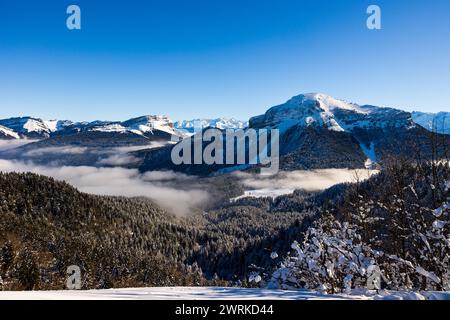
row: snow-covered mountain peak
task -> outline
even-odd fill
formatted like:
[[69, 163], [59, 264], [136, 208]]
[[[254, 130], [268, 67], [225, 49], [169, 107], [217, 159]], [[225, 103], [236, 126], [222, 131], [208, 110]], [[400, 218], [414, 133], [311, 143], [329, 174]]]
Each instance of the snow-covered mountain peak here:
[[133, 118], [123, 122], [126, 125], [140, 124], [145, 125], [151, 125], [155, 123], [156, 122], [161, 122], [166, 124], [170, 124], [171, 120], [166, 116], [162, 115], [145, 115], [139, 117]]
[[153, 132], [153, 130], [157, 130], [165, 132], [174, 135], [180, 135], [180, 133], [175, 130], [173, 123], [169, 117], [162, 115], [146, 115], [139, 117], [130, 119], [121, 123], [121, 125], [127, 129], [127, 130], [138, 134], [142, 133]]
[[72, 121], [66, 120], [44, 120], [43, 122], [50, 131], [51, 132], [56, 132], [74, 124]]
[[146, 115], [127, 120], [122, 122], [101, 122], [99, 121], [88, 124], [87, 127], [89, 131], [116, 133], [130, 133], [145, 136], [152, 135], [156, 132], [163, 132], [167, 134], [181, 137], [184, 135], [175, 129], [173, 123], [167, 116], [159, 115]]
[[272, 112], [277, 112], [281, 111], [285, 112], [290, 110], [295, 113], [296, 108], [298, 113], [309, 112], [315, 112], [332, 113], [333, 111], [340, 110], [357, 113], [365, 115], [369, 114], [375, 111], [376, 107], [361, 106], [357, 104], [344, 101], [322, 93], [308, 93], [295, 96], [286, 102], [287, 103], [271, 108]]
[[18, 134], [28, 136], [44, 137], [48, 137], [51, 131], [42, 119], [29, 117], [19, 117], [17, 118], [12, 118], [8, 119], [0, 120], [0, 125], [4, 126]]
[[319, 93], [309, 93], [295, 96], [283, 104], [271, 108], [263, 115], [250, 119], [250, 126], [258, 128], [265, 127], [271, 127], [278, 128], [282, 131], [288, 129], [294, 125], [324, 127], [331, 131], [350, 131], [357, 127], [365, 128], [372, 127], [402, 126], [410, 123], [411, 117], [409, 113], [394, 109], [365, 105], [363, 106], [337, 99], [325, 94]]

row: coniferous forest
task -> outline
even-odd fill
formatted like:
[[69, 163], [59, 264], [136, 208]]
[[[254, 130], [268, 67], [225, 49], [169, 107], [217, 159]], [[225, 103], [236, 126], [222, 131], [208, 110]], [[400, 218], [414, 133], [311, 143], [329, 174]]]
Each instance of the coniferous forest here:
[[[427, 161], [421, 162], [397, 160], [385, 164], [380, 173], [365, 181], [349, 184], [341, 184], [321, 192], [307, 192], [299, 190], [292, 194], [275, 198], [245, 198], [184, 216], [175, 216], [165, 211], [148, 199], [89, 195], [80, 192], [68, 184], [36, 174], [0, 173], [0, 289], [7, 290], [63, 289], [65, 285], [67, 266], [78, 265], [82, 273], [82, 289], [113, 287], [231, 285], [252, 286], [270, 285], [285, 288], [304, 287], [314, 289], [320, 287], [327, 292], [336, 292], [355, 287], [367, 280], [369, 266], [379, 266], [383, 276], [383, 287], [390, 289], [422, 289], [449, 290], [449, 226], [450, 166], [448, 162]], [[304, 264], [308, 255], [318, 262], [313, 266]], [[253, 281], [258, 274], [263, 281]]]

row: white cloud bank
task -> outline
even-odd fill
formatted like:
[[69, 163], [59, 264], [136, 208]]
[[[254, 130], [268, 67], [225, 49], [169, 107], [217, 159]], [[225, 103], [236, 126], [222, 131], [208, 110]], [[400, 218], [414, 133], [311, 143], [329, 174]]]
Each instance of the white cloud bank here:
[[[156, 148], [166, 145], [166, 143], [160, 142], [152, 142], [148, 144], [137, 146], [130, 146], [106, 148], [94, 147], [85, 147], [70, 145], [45, 147], [33, 149], [25, 152], [22, 156], [29, 158], [33, 158], [44, 157], [50, 155], [83, 155], [81, 154], [97, 155], [98, 159], [96, 164], [100, 166], [125, 166], [137, 163], [140, 160], [131, 154], [131, 152]], [[0, 151], [12, 150], [18, 147], [33, 141], [30, 141], [26, 143], [21, 140], [12, 140], [11, 142], [7, 141], [4, 142], [0, 141]]]
[[87, 152], [89, 148], [85, 147], [63, 146], [59, 147], [46, 147], [28, 151], [25, 154], [25, 156], [32, 157], [37, 157], [42, 156], [48, 154], [55, 154], [72, 155], [83, 154]]
[[[200, 207], [208, 201], [208, 192], [201, 190], [180, 190], [163, 183], [170, 179], [175, 179], [179, 176], [172, 172], [162, 172], [141, 174], [138, 170], [121, 168], [100, 168], [83, 166], [77, 167], [68, 166], [58, 167], [53, 167], [39, 166], [29, 162], [24, 162], [5, 160], [0, 160], [0, 172], [30, 172], [52, 177], [58, 180], [65, 181], [82, 191], [91, 194], [136, 197], [141, 196], [147, 197], [153, 200], [163, 208], [176, 214], [185, 215], [189, 213], [192, 209]], [[186, 176], [180, 174], [180, 179], [186, 180]]]
[[125, 165], [137, 163], [139, 159], [133, 156], [125, 154], [115, 154], [117, 155], [113, 155], [106, 157], [108, 158], [103, 158], [97, 161], [98, 166], [99, 165], [112, 166], [125, 166]]
[[285, 194], [293, 193], [297, 189], [301, 189], [307, 191], [319, 191], [324, 190], [334, 185], [341, 183], [351, 183], [364, 180], [368, 178], [372, 175], [378, 173], [378, 170], [356, 169], [358, 170], [344, 169], [320, 169], [320, 170], [281, 172], [276, 177], [270, 177], [240, 172], [234, 173], [249, 190], [246, 191], [244, 196], [259, 197], [276, 197]]
[[31, 140], [21, 139], [19, 140], [0, 140], [0, 152], [5, 151], [9, 151], [24, 145], [38, 141], [36, 140]]
[[[101, 168], [86, 166], [42, 166], [29, 162], [5, 160], [0, 160], [0, 171], [7, 172], [31, 172], [53, 177], [58, 180], [66, 181], [83, 192], [92, 194], [135, 197], [141, 196], [150, 198], [163, 208], [176, 214], [185, 215], [197, 208], [202, 208], [211, 200], [207, 191], [209, 187], [199, 183], [198, 178], [179, 173], [157, 171], [141, 173], [137, 170], [117, 167], [105, 167]], [[352, 182], [366, 179], [379, 171], [373, 170], [324, 169], [322, 170], [281, 172], [276, 176], [269, 177], [260, 175], [238, 172], [232, 174], [247, 188], [244, 196], [259, 197], [275, 197], [285, 194], [289, 194], [298, 189], [309, 191], [320, 191], [339, 183]], [[134, 161], [133, 156], [122, 153], [128, 151], [127, 149], [116, 150], [117, 154], [104, 158], [103, 164], [121, 165]], [[75, 154], [84, 150], [69, 149], [65, 152]], [[45, 150], [50, 152], [55, 150]]]
[[101, 155], [107, 155], [107, 158], [104, 157], [98, 160], [97, 164], [101, 166], [123, 166], [139, 162], [139, 159], [129, 153], [137, 151], [152, 149], [164, 146], [167, 143], [159, 142], [153, 142], [147, 145], [139, 146], [117, 147], [105, 150], [95, 151]]

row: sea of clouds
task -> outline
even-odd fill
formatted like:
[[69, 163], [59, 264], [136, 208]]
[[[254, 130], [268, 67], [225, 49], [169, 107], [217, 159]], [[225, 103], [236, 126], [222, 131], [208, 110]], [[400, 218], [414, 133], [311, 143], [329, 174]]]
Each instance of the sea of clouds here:
[[[163, 208], [175, 214], [185, 215], [196, 209], [203, 208], [214, 201], [208, 191], [211, 186], [196, 177], [170, 171], [157, 171], [142, 173], [135, 169], [121, 167], [138, 161], [130, 152], [162, 146], [154, 143], [146, 146], [120, 147], [93, 151], [85, 147], [69, 146], [41, 148], [29, 151], [25, 154], [29, 158], [25, 160], [0, 160], [0, 172], [30, 172], [47, 176], [69, 183], [81, 191], [92, 194], [103, 195], [138, 197], [142, 196], [150, 198]], [[273, 197], [291, 193], [298, 189], [309, 191], [320, 191], [340, 183], [362, 181], [379, 171], [373, 170], [324, 169], [304, 171], [280, 172], [274, 176], [268, 176], [242, 172], [231, 173], [246, 189], [244, 196], [263, 197]], [[83, 154], [88, 152], [95, 152], [99, 154], [99, 159], [94, 166], [78, 166], [40, 165], [33, 162], [33, 158], [50, 154], [73, 155]], [[0, 141], [0, 151], [8, 151], [31, 142], [30, 140], [13, 140], [9, 141]]]
[[181, 215], [186, 215], [194, 209], [202, 207], [208, 200], [208, 194], [206, 190], [196, 189], [177, 188], [173, 186], [179, 183], [188, 184], [196, 178], [172, 172], [160, 172], [140, 173], [137, 169], [93, 167], [85, 166], [76, 167], [72, 166], [53, 167], [37, 165], [31, 162], [4, 160], [0, 160], [0, 172], [30, 172], [52, 177], [58, 180], [64, 181], [72, 185], [83, 192], [91, 194], [136, 197], [142, 196], [150, 198], [163, 208], [173, 213]]
[[319, 191], [324, 190], [334, 185], [341, 183], [352, 183], [364, 180], [379, 172], [377, 170], [357, 169], [321, 169], [317, 170], [303, 170], [288, 172], [280, 172], [275, 176], [268, 176], [235, 171], [234, 175], [241, 180], [242, 184], [251, 191], [249, 194], [264, 196], [266, 194], [275, 195], [288, 194], [297, 189], [301, 189], [307, 191]]

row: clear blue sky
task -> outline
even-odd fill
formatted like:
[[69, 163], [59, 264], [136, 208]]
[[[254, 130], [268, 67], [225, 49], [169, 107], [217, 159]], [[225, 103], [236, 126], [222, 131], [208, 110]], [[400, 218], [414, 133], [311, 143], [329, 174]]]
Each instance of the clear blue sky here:
[[[349, 101], [425, 111], [450, 111], [450, 0], [370, 0], [288, 0], [141, 0], [70, 0], [16, 0], [12, 1], [0, 0], [0, 118], [20, 115], [79, 120], [109, 119], [116, 120], [144, 114], [166, 114], [175, 119], [224, 116], [245, 119], [264, 112], [268, 107], [284, 102], [293, 95], [308, 92], [323, 92]], [[382, 31], [371, 31], [366, 28], [366, 9], [369, 4], [378, 4], [382, 9]], [[71, 4], [80, 5], [82, 12], [82, 31], [69, 31], [66, 27], [66, 7]]]

